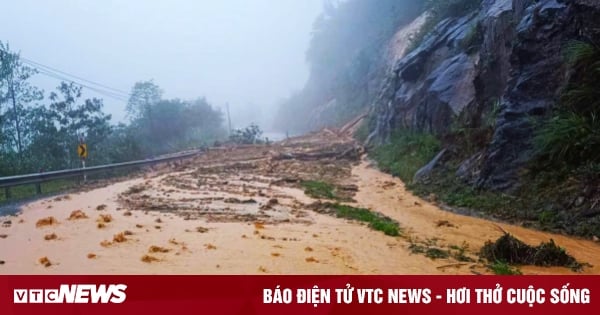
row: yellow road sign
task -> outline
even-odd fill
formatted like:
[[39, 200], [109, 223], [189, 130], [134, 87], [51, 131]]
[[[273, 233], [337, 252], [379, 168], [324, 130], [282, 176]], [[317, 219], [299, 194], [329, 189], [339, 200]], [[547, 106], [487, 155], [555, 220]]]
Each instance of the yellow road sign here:
[[88, 154], [87, 147], [87, 145], [85, 144], [79, 144], [77, 150], [78, 155], [82, 158], [86, 158]]

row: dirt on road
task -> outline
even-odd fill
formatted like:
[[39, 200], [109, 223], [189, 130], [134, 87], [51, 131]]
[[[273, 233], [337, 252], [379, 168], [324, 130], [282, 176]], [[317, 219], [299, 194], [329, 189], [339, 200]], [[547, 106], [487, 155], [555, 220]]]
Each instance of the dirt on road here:
[[[590, 264], [579, 273], [600, 275], [600, 245], [591, 241], [546, 233], [447, 212], [407, 192], [400, 180], [377, 170], [366, 158], [362, 149], [352, 138], [332, 130], [323, 131], [273, 144], [216, 148], [194, 158], [149, 169], [141, 176], [102, 187], [35, 201], [23, 206], [19, 215], [3, 218], [0, 231], [0, 270], [1, 274], [479, 274], [490, 273], [486, 262], [479, 259], [477, 254], [484, 243], [502, 236], [504, 230], [533, 246], [552, 239], [578, 260]], [[367, 208], [377, 215], [398, 222], [400, 236], [391, 236], [369, 227], [367, 223], [337, 217], [315, 209], [326, 202], [342, 204], [357, 208]], [[334, 189], [335, 195], [321, 198], [305, 192], [306, 182], [325, 183]], [[526, 274], [573, 274], [570, 268], [519, 266]]]

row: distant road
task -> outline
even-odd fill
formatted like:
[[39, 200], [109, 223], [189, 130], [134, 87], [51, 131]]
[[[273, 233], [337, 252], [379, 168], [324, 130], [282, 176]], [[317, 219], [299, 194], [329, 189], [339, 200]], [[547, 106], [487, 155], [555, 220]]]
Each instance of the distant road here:
[[[262, 136], [264, 138], [268, 138], [270, 142], [271, 141], [280, 141], [285, 139], [286, 138], [286, 134], [283, 132], [278, 132], [274, 131], [272, 132], [264, 132]], [[292, 136], [291, 133], [290, 136]]]

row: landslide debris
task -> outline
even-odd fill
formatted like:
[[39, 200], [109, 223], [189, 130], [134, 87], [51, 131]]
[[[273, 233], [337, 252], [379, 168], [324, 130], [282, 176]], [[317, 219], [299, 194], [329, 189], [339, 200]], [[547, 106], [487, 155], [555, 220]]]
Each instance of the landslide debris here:
[[168, 212], [189, 220], [203, 219], [210, 222], [261, 222], [265, 224], [290, 223], [311, 224], [311, 218], [307, 216], [307, 206], [311, 201], [290, 188], [306, 191], [314, 197], [340, 201], [351, 201], [357, 190], [351, 178], [352, 166], [358, 163], [362, 148], [353, 139], [330, 130], [318, 132], [268, 145], [235, 145], [213, 148], [201, 155], [186, 161], [162, 175], [146, 179], [133, 185], [119, 196], [119, 201], [124, 209], [128, 209], [123, 215], [130, 215], [133, 210]]
[[532, 246], [525, 243], [506, 232], [505, 234], [493, 242], [488, 240], [479, 252], [481, 256], [491, 262], [504, 262], [510, 264], [544, 266], [556, 266], [567, 267], [577, 271], [581, 270], [586, 264], [580, 263], [573, 257], [568, 254], [564, 248], [558, 246], [551, 238], [549, 242], [543, 242], [537, 246]]

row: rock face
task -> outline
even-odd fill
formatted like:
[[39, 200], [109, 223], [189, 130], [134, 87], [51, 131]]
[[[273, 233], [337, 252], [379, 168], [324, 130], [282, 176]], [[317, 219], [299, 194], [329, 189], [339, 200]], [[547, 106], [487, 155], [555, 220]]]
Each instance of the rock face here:
[[[327, 87], [324, 95], [322, 95], [323, 84], [320, 76], [318, 81], [309, 80], [309, 87], [307, 94], [320, 95], [314, 99], [310, 98], [306, 103], [313, 104], [306, 116], [306, 129], [315, 131], [334, 126], [339, 127], [350, 120], [367, 112], [370, 103], [379, 93], [387, 77], [387, 70], [395, 63], [404, 56], [411, 42], [410, 38], [417, 32], [426, 20], [427, 14], [423, 13], [408, 24], [402, 24], [390, 38], [378, 47], [374, 58], [367, 61], [362, 60], [365, 72], [353, 72], [351, 81], [344, 82], [344, 88], [351, 88], [340, 94], [340, 87]], [[333, 77], [328, 80], [334, 82], [341, 79]]]
[[448, 150], [444, 149], [438, 153], [430, 162], [415, 173], [414, 177], [413, 182], [427, 184], [432, 171], [434, 170], [443, 159], [447, 152], [447, 151]]
[[570, 40], [584, 39], [600, 42], [600, 1], [584, 0], [484, 0], [477, 12], [441, 21], [421, 45], [396, 63], [379, 95], [372, 105], [373, 122], [368, 142], [377, 143], [386, 142], [395, 129], [409, 129], [431, 132], [441, 136], [447, 135], [458, 120], [471, 127], [478, 127], [484, 124], [494, 108], [498, 110], [494, 118], [494, 133], [486, 148], [464, 160], [457, 175], [468, 182], [487, 189], [509, 191], [517, 189], [520, 171], [532, 157], [533, 121], [544, 118], [557, 102], [561, 90], [568, 81], [568, 73], [564, 64], [563, 49]]

